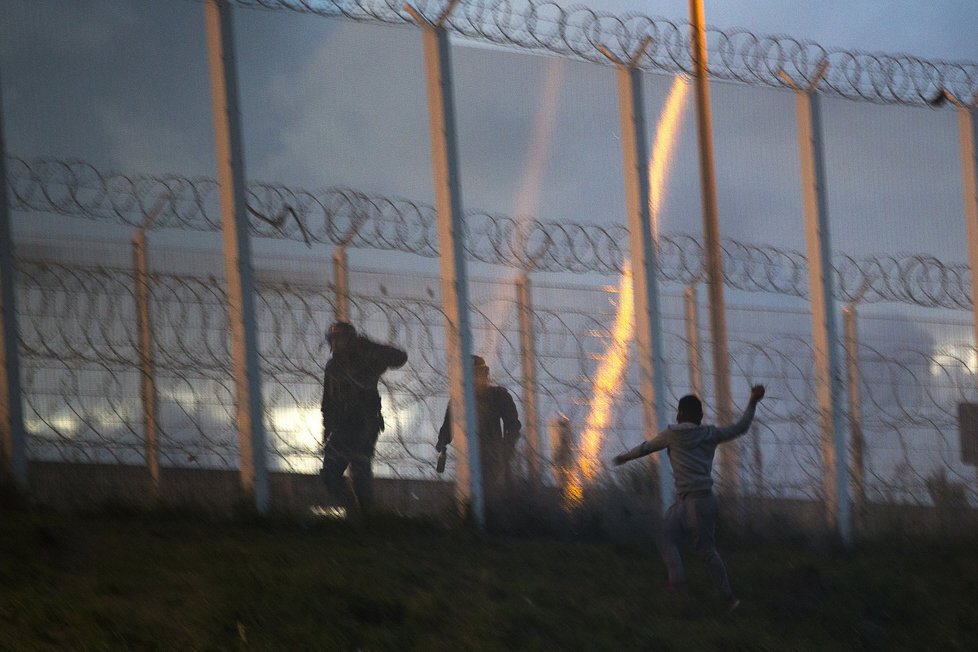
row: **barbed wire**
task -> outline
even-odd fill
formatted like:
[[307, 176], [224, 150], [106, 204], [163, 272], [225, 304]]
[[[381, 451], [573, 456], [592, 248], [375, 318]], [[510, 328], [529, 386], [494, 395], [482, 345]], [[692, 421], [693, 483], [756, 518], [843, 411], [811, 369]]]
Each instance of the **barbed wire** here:
[[[813, 79], [821, 62], [828, 62], [827, 72], [819, 87], [822, 91], [850, 99], [882, 104], [933, 105], [945, 89], [965, 104], [978, 102], [978, 62], [930, 60], [906, 54], [873, 53], [824, 47], [814, 42], [783, 35], [759, 35], [744, 29], [723, 30], [709, 26], [706, 37], [711, 51], [708, 70], [713, 78], [749, 84], [782, 88], [788, 86], [781, 72], [800, 82]], [[608, 60], [597, 48], [602, 44], [628, 61], [645, 38], [651, 38], [650, 47], [638, 66], [648, 71], [693, 74], [688, 23], [634, 13], [618, 15], [578, 6], [564, 7], [554, 2], [534, 0], [463, 0], [449, 18], [445, 27], [458, 36], [497, 45], [560, 55], [608, 65]], [[249, 9], [282, 10], [367, 22], [402, 24], [414, 22], [399, 0], [231, 0], [234, 5]], [[443, 0], [417, 0], [410, 3], [431, 19], [437, 17], [448, 3]]]
[[[28, 160], [8, 155], [8, 182], [14, 210], [47, 212], [140, 228], [149, 209], [162, 199], [163, 206], [153, 227], [218, 232], [221, 223], [216, 180], [206, 177], [186, 177], [175, 174], [133, 175], [103, 172], [82, 160], [43, 158]], [[365, 193], [344, 187], [317, 191], [267, 182], [250, 182], [247, 195], [251, 234], [261, 237], [285, 239], [306, 243], [406, 252], [430, 258], [438, 255], [436, 213], [432, 205], [407, 199]], [[537, 220], [481, 211], [466, 212], [464, 249], [470, 260], [527, 270], [615, 275], [622, 273], [628, 239], [627, 226]], [[929, 307], [971, 310], [969, 265], [962, 263], [947, 263], [929, 255], [911, 254], [856, 257], [841, 253], [835, 256], [836, 297], [842, 301], [893, 302]], [[724, 238], [724, 280], [728, 288], [805, 298], [808, 294], [807, 259], [803, 252]], [[659, 271], [661, 280], [688, 285], [701, 279], [705, 256], [699, 239], [686, 233], [661, 234], [659, 242]]]
[[[17, 310], [24, 367], [24, 394], [31, 460], [141, 464], [145, 456], [133, 270], [17, 259]], [[927, 478], [939, 467], [954, 481], [966, 482], [957, 459], [956, 404], [975, 399], [974, 345], [961, 343], [934, 350], [870, 340], [859, 344], [867, 490], [925, 502]], [[162, 463], [170, 467], [235, 468], [238, 460], [224, 281], [213, 276], [153, 272], [149, 280]], [[323, 334], [336, 309], [333, 290], [320, 284], [258, 280], [256, 295], [258, 339], [269, 456], [278, 470], [316, 472], [322, 453], [318, 414], [322, 366], [328, 356]], [[383, 397], [389, 425], [378, 446], [376, 462], [389, 476], [434, 479], [432, 448], [447, 401], [444, 317], [437, 295], [422, 298], [385, 290], [381, 293], [355, 293], [351, 298], [352, 319], [369, 333], [396, 343], [409, 352], [408, 366], [383, 378]], [[757, 331], [755, 335], [733, 337], [730, 349], [734, 382], [776, 386], [778, 401], [765, 403], [751, 469], [770, 495], [802, 495], [818, 500], [822, 491], [820, 449], [810, 338], [802, 334]], [[547, 293], [538, 297], [533, 315], [542, 420], [559, 412], [582, 424], [594, 382], [595, 360], [609, 340], [610, 303], [604, 308], [549, 305]], [[520, 400], [521, 371], [514, 300], [496, 298], [474, 306], [473, 328], [480, 333], [496, 332], [491, 349], [482, 351], [491, 362], [494, 377]], [[609, 453], [632, 446], [642, 438], [640, 391], [637, 373], [626, 374], [605, 449]], [[666, 331], [667, 389], [672, 402], [683, 393], [689, 343], [682, 337], [681, 319], [668, 319], [674, 331]], [[436, 277], [402, 275], [406, 287], [437, 287]], [[575, 294], [604, 291], [598, 286], [579, 286]]]

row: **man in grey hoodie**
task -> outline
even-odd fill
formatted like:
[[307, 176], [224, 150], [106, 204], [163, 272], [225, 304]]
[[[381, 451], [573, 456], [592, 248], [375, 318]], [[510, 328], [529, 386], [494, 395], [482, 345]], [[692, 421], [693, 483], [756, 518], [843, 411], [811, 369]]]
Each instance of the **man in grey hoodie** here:
[[671, 425], [653, 438], [614, 458], [613, 462], [616, 466], [661, 450], [667, 449], [675, 480], [676, 502], [667, 510], [664, 520], [664, 539], [660, 548], [668, 571], [670, 590], [685, 591], [685, 574], [677, 543], [684, 533], [692, 533], [695, 550], [707, 564], [710, 574], [730, 611], [740, 605], [731, 588], [724, 564], [717, 551], [715, 543], [715, 529], [718, 510], [717, 501], [713, 493], [712, 463], [717, 445], [734, 439], [747, 431], [753, 419], [757, 403], [764, 397], [765, 389], [762, 384], [752, 387], [747, 409], [736, 423], [725, 427], [701, 425], [703, 413], [701, 400], [695, 395], [684, 396], [679, 402], [675, 426]]

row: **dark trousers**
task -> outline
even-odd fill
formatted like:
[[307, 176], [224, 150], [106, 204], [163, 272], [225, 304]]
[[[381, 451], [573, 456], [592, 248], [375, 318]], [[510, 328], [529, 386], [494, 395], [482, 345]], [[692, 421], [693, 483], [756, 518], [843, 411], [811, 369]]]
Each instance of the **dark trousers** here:
[[[373, 507], [373, 483], [372, 458], [379, 431], [372, 423], [360, 428], [334, 432], [328, 438], [325, 445], [323, 467], [321, 473], [327, 488], [342, 504], [348, 511], [370, 511]], [[343, 477], [347, 468], [350, 468], [350, 478]]]
[[718, 512], [717, 500], [710, 490], [683, 495], [667, 510], [664, 521], [664, 537], [659, 546], [668, 571], [669, 581], [672, 586], [679, 586], [685, 583], [685, 573], [678, 547], [679, 542], [684, 536], [692, 534], [694, 551], [705, 561], [712, 579], [721, 595], [728, 598], [733, 595], [724, 564], [716, 549], [715, 540], [715, 531]]

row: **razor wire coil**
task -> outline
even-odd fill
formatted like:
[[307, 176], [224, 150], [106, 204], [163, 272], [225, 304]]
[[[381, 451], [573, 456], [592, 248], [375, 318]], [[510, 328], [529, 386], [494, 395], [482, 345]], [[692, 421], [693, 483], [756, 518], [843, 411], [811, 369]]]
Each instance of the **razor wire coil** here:
[[[885, 104], [932, 106], [943, 98], [945, 89], [964, 104], [978, 103], [978, 62], [930, 60], [906, 54], [875, 53], [824, 47], [814, 42], [783, 35], [760, 35], [744, 29], [707, 28], [707, 42], [710, 50], [709, 75], [715, 79], [780, 88], [788, 87], [782, 72], [803, 85], [815, 77], [816, 71], [824, 61], [829, 66], [818, 88], [824, 92], [854, 100]], [[637, 65], [643, 70], [673, 74], [693, 74], [688, 23], [634, 13], [617, 15], [580, 6], [564, 7], [552, 1], [470, 0], [461, 2], [448, 18], [445, 27], [457, 36], [495, 45], [554, 54], [597, 63], [609, 63], [598, 47], [604, 46], [627, 61], [646, 38], [651, 39], [649, 48]], [[366, 22], [400, 25], [414, 22], [401, 0], [232, 0], [232, 4], [243, 8], [288, 11]], [[438, 16], [448, 4], [443, 0], [417, 0], [411, 4], [430, 20]]]
[[[174, 174], [132, 175], [104, 172], [83, 161], [46, 158], [27, 160], [8, 156], [8, 182], [13, 210], [48, 212], [140, 229], [147, 213], [161, 198], [164, 204], [153, 227], [201, 231], [220, 231], [217, 181], [206, 177], [187, 177]], [[438, 256], [436, 213], [432, 205], [407, 199], [370, 194], [343, 187], [313, 191], [281, 184], [250, 182], [247, 194], [250, 230], [254, 236], [317, 244], [406, 252], [429, 258]], [[629, 232], [625, 226], [524, 219], [483, 211], [468, 211], [465, 216], [464, 249], [469, 260], [533, 271], [617, 275], [623, 271]], [[874, 303], [887, 301], [929, 307], [971, 310], [970, 266], [920, 254], [884, 255], [857, 257], [838, 252], [834, 260], [836, 295], [840, 300]], [[732, 289], [807, 298], [807, 258], [802, 252], [778, 247], [723, 239], [724, 283]], [[659, 236], [659, 275], [663, 281], [689, 285], [701, 279], [705, 261], [701, 242], [691, 234], [673, 233]]]

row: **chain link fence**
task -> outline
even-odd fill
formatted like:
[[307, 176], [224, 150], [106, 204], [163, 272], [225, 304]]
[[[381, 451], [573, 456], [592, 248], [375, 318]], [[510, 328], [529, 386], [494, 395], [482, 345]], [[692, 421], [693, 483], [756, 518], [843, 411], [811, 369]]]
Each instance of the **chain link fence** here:
[[[88, 236], [18, 236], [15, 281], [28, 459], [36, 498], [57, 505], [107, 498], [227, 503], [241, 498], [236, 473], [240, 465], [218, 184], [211, 176], [153, 169], [115, 169], [97, 160], [9, 148], [6, 185], [14, 219], [26, 234], [33, 220]], [[975, 64], [836, 51], [782, 37], [710, 29], [711, 73], [719, 86], [718, 135], [755, 115], [782, 117], [789, 103], [782, 71], [800, 81], [828, 60], [822, 91], [830, 97], [827, 141], [843, 156], [829, 161], [834, 233], [832, 278], [836, 301], [845, 306], [846, 338], [834, 344], [848, 353], [846, 412], [856, 510], [978, 506], [975, 469], [966, 462], [957, 409], [978, 399], [970, 277], [958, 204], [926, 212], [932, 198], [957, 189], [957, 152], [945, 142], [951, 120], [932, 104], [945, 92], [966, 102], [978, 85]], [[340, 247], [365, 261], [348, 269], [351, 320], [363, 333], [408, 351], [408, 365], [384, 376], [381, 389], [386, 421], [374, 461], [381, 501], [407, 513], [437, 513], [451, 506], [454, 459], [443, 476], [436, 473], [434, 445], [449, 399], [441, 280], [429, 262], [439, 256], [436, 210], [427, 196], [334, 185], [321, 188], [306, 179], [298, 183], [250, 180], [247, 187], [248, 228], [256, 249], [256, 317], [267, 456], [274, 506], [308, 508], [328, 500], [317, 476], [322, 459], [321, 398], [326, 329], [337, 313], [340, 293], [327, 256]], [[757, 513], [774, 506], [819, 506], [825, 500], [820, 417], [814, 381], [807, 257], [799, 235], [798, 180], [783, 170], [797, 166], [792, 125], [774, 147], [755, 141], [718, 147], [721, 203], [732, 207], [729, 223], [768, 218], [782, 229], [725, 229], [722, 245], [734, 400], [745, 400], [751, 383], [770, 388], [750, 434], [739, 441], [739, 496]], [[629, 232], [614, 210], [587, 220], [544, 198], [531, 211], [467, 208], [461, 245], [472, 268], [469, 289], [475, 351], [487, 360], [494, 380], [512, 391], [522, 419], [528, 410], [516, 277], [531, 275], [539, 448], [520, 443], [516, 475], [526, 478], [535, 457], [550, 488], [562, 477], [547, 429], [561, 417], [579, 434], [591, 408], [598, 364], [612, 340], [619, 277], [627, 265]], [[618, 17], [543, 3], [466, 2], [447, 22], [452, 35], [494, 47], [465, 50], [460, 69], [540, 67], [540, 52], [555, 55], [583, 80], [606, 72], [598, 44], [628, 54], [648, 35], [654, 44], [638, 63], [652, 88], [691, 70], [687, 26], [641, 16]], [[679, 397], [694, 391], [713, 400], [702, 241], [685, 212], [666, 212], [657, 239], [667, 394], [659, 404], [671, 414]], [[248, 30], [270, 14], [281, 20], [311, 22], [376, 43], [410, 20], [400, 4], [378, 0], [235, 0]], [[946, 156], [936, 162], [944, 186], [921, 182], [906, 195], [919, 204], [902, 223], [871, 207], [885, 176], [913, 177], [912, 151], [887, 156], [888, 148], [914, 150], [896, 124], [933, 134]], [[643, 439], [641, 394], [633, 345], [600, 451], [604, 460]], [[460, 107], [475, 111], [482, 75], [473, 71], [459, 83]], [[872, 144], [885, 150], [876, 169], [859, 154], [860, 119], [870, 126]], [[142, 281], [126, 239], [145, 231], [149, 266]], [[768, 209], [777, 215], [755, 216], [742, 188], [756, 177]], [[562, 103], [573, 107], [591, 101], [591, 87], [569, 91]], [[632, 471], [604, 471], [602, 481], [627, 487]], [[463, 126], [463, 146], [478, 152], [482, 142]], [[688, 153], [678, 157], [679, 177], [693, 177]], [[150, 347], [140, 337], [140, 314], [149, 315]], [[548, 182], [569, 194], [578, 178]], [[604, 152], [619, 156], [614, 138], [603, 138]], [[935, 221], [926, 234], [915, 221], [921, 214]], [[153, 401], [146, 396], [147, 364], [154, 383]], [[623, 181], [616, 171], [606, 176], [619, 192]], [[145, 282], [149, 300], [140, 306], [139, 283]], [[400, 27], [389, 47], [408, 41]], [[423, 14], [441, 3], [419, 3]], [[427, 167], [424, 153], [411, 166]], [[697, 187], [679, 189], [695, 199]]]

